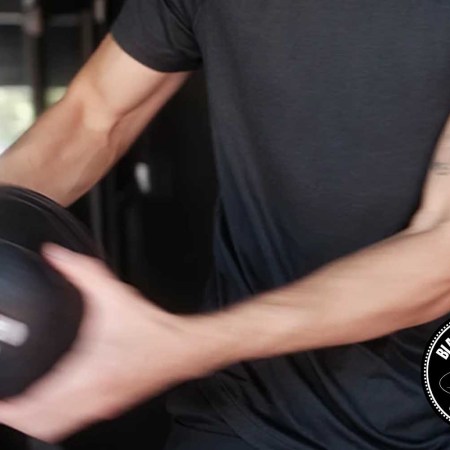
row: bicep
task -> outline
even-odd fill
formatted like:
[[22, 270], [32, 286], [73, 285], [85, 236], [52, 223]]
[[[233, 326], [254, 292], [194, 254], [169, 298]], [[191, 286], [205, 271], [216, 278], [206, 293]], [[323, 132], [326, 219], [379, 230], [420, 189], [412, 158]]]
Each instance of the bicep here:
[[120, 47], [111, 35], [108, 35], [71, 84], [68, 94], [83, 100], [86, 104], [90, 115], [100, 122], [105, 121], [105, 126], [110, 126], [109, 122], [116, 122], [133, 113], [140, 110], [150, 117], [178, 90], [189, 76], [189, 72], [177, 72], [167, 73], [154, 70], [135, 60]]

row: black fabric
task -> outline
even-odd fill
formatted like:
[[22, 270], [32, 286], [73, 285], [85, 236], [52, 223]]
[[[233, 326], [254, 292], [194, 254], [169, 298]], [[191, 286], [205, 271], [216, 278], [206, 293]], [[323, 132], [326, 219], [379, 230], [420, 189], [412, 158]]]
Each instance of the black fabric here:
[[230, 436], [211, 433], [194, 429], [178, 424], [174, 424], [171, 434], [166, 445], [165, 450], [250, 450], [255, 450], [255, 447], [250, 446], [237, 436]]
[[[296, 280], [326, 263], [392, 235], [405, 227], [418, 205], [421, 189], [437, 139], [450, 111], [450, 3], [443, 0], [190, 0], [131, 0], [113, 30], [117, 42], [140, 62], [158, 70], [188, 70], [202, 65], [206, 73], [220, 192], [217, 205], [215, 243], [215, 271], [205, 298], [206, 307], [216, 309]], [[239, 364], [200, 382], [201, 389], [217, 412], [237, 434], [259, 449], [320, 449], [335, 450], [414, 449], [433, 450], [450, 448], [450, 428], [434, 414], [422, 392], [420, 364], [425, 344], [435, 326], [436, 322], [365, 343], [301, 353], [257, 362]], [[171, 401], [171, 410], [179, 414], [188, 407], [180, 397]], [[212, 409], [205, 406], [204, 415], [214, 414]]]
[[[177, 388], [169, 394], [167, 405], [174, 418], [174, 422], [185, 427], [209, 433], [236, 437], [237, 435], [229, 425], [224, 420], [220, 415], [215, 413], [210, 404], [207, 398], [202, 391], [201, 382], [193, 381]], [[210, 414], [205, 414], [205, 411], [210, 411]]]
[[23, 434], [2, 425], [0, 428], [0, 441], [2, 450], [29, 450], [28, 443], [28, 437]]
[[194, 70], [201, 66], [201, 54], [192, 29], [197, 13], [197, 8], [201, 0], [195, 0], [187, 2], [174, 2], [170, 0], [128, 0], [125, 5], [115, 24], [113, 32], [115, 38], [125, 50], [142, 63], [160, 71], [170, 72]]

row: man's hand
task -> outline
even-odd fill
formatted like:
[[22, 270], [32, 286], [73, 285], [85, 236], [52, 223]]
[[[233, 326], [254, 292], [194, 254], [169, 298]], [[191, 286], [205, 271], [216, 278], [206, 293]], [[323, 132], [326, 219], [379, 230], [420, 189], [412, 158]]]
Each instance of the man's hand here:
[[86, 311], [79, 337], [72, 350], [48, 376], [39, 381], [20, 397], [0, 403], [0, 422], [39, 439], [49, 442], [56, 442], [92, 423], [114, 417], [147, 398], [157, 394], [174, 384], [206, 374], [211, 368], [212, 359], [208, 357], [211, 342], [201, 338], [199, 334], [188, 331], [187, 320], [168, 314], [147, 301], [135, 290], [117, 280], [100, 261], [66, 251], [52, 245], [45, 248], [44, 254], [50, 263], [60, 271], [83, 292], [86, 303]]

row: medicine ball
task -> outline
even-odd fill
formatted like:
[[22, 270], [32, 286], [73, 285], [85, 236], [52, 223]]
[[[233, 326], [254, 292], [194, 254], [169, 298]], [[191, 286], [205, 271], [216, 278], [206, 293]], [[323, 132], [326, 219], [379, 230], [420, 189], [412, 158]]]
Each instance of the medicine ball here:
[[19, 395], [35, 381], [45, 375], [70, 348], [75, 340], [80, 326], [83, 314], [83, 303], [81, 295], [76, 288], [46, 262], [40, 253], [43, 244], [49, 242], [55, 243], [74, 251], [92, 256], [100, 257], [101, 253], [80, 223], [66, 210], [51, 200], [37, 193], [17, 187], [1, 186], [0, 191], [0, 399]]

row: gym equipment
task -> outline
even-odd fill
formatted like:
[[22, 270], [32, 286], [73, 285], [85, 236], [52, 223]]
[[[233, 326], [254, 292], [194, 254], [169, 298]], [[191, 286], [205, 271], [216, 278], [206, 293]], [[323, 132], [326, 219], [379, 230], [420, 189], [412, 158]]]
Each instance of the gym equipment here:
[[0, 400], [19, 395], [35, 381], [47, 373], [70, 348], [77, 336], [83, 315], [83, 301], [77, 289], [47, 263], [40, 253], [42, 245], [47, 242], [52, 242], [77, 252], [96, 257], [102, 257], [101, 251], [95, 245], [81, 224], [66, 210], [51, 200], [37, 193], [22, 188], [3, 186], [0, 190]]

